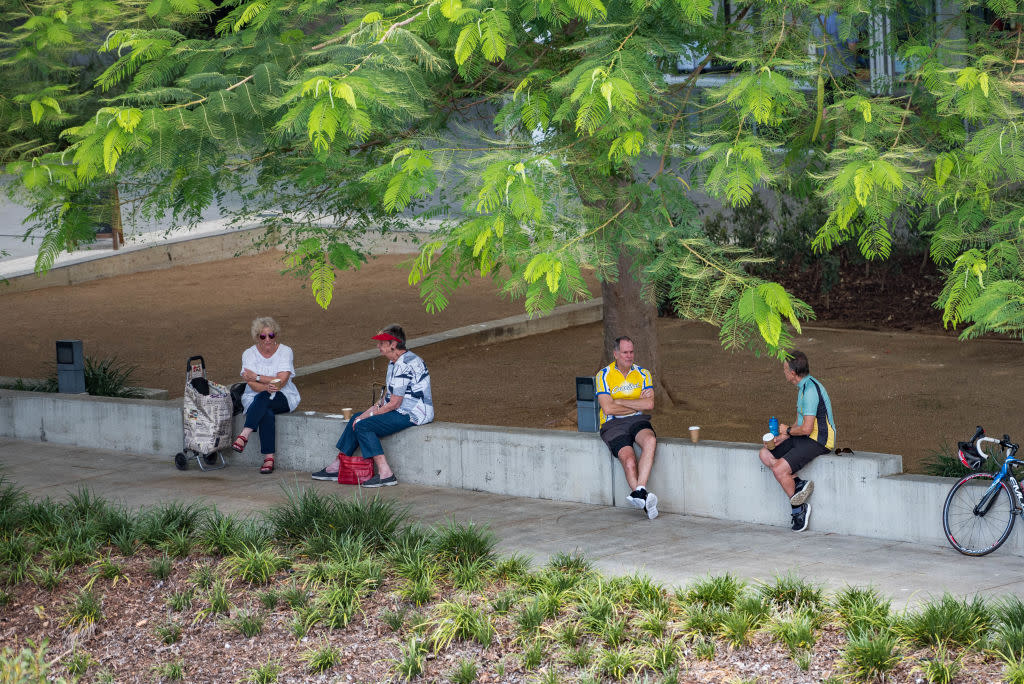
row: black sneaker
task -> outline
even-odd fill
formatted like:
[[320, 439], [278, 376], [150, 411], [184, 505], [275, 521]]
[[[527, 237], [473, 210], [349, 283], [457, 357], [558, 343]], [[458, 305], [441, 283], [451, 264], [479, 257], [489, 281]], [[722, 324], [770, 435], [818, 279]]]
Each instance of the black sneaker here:
[[325, 481], [330, 481], [337, 482], [338, 478], [338, 472], [330, 473], [325, 468], [318, 472], [312, 473], [312, 479], [316, 480]]
[[809, 522], [810, 508], [809, 504], [806, 503], [802, 504], [797, 512], [792, 514], [792, 531], [802, 531], [806, 530]]
[[790, 499], [791, 506], [800, 506], [806, 502], [813, 492], [814, 486], [813, 481], [806, 481], [797, 477], [795, 480], [796, 487], [794, 495]]
[[398, 484], [397, 477], [393, 474], [386, 478], [381, 478], [376, 474], [359, 485], [365, 488], [377, 488], [387, 486], [393, 486]]

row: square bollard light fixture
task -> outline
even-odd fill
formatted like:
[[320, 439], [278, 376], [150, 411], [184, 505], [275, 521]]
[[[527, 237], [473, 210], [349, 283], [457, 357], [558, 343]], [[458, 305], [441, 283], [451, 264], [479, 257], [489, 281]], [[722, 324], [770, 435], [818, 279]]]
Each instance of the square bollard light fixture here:
[[84, 354], [81, 340], [57, 340], [56, 345], [56, 352], [58, 391], [62, 393], [82, 394], [86, 392], [84, 372]]
[[586, 377], [576, 377], [575, 383], [576, 389], [578, 432], [598, 432], [598, 413], [599, 405], [596, 399], [595, 377], [588, 376]]

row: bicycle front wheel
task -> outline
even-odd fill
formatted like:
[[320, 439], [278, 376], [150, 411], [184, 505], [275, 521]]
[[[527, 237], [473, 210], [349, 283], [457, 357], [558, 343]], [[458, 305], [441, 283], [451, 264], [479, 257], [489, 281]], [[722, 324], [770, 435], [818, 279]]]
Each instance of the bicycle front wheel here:
[[943, 527], [950, 544], [960, 553], [971, 556], [983, 556], [996, 550], [1004, 543], [1012, 530], [1015, 520], [1014, 496], [1004, 481], [998, 482], [995, 489], [990, 492], [995, 477], [988, 473], [976, 473], [964, 477], [952, 487], [946, 499], [943, 511]]

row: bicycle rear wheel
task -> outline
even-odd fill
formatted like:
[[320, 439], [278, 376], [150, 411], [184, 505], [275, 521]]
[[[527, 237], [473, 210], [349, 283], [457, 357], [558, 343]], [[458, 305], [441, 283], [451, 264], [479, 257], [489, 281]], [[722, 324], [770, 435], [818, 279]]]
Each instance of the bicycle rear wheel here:
[[952, 487], [946, 499], [943, 511], [943, 527], [950, 544], [960, 553], [971, 556], [983, 556], [999, 548], [1009, 536], [1015, 521], [1016, 508], [1013, 494], [1004, 481], [1000, 481], [996, 489], [988, 494], [994, 480], [993, 475], [988, 473], [976, 473], [964, 477]]

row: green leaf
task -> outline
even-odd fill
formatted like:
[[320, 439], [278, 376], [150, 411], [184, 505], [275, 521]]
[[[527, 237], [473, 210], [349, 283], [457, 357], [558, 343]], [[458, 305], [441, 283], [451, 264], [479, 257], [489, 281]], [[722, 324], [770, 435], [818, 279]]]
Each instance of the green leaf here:
[[955, 165], [954, 159], [950, 154], [942, 153], [937, 156], [934, 166], [934, 173], [937, 186], [941, 188], [944, 185]]
[[454, 55], [457, 64], [462, 65], [471, 57], [478, 44], [479, 39], [476, 27], [472, 25], [466, 25], [461, 31], [456, 44]]

